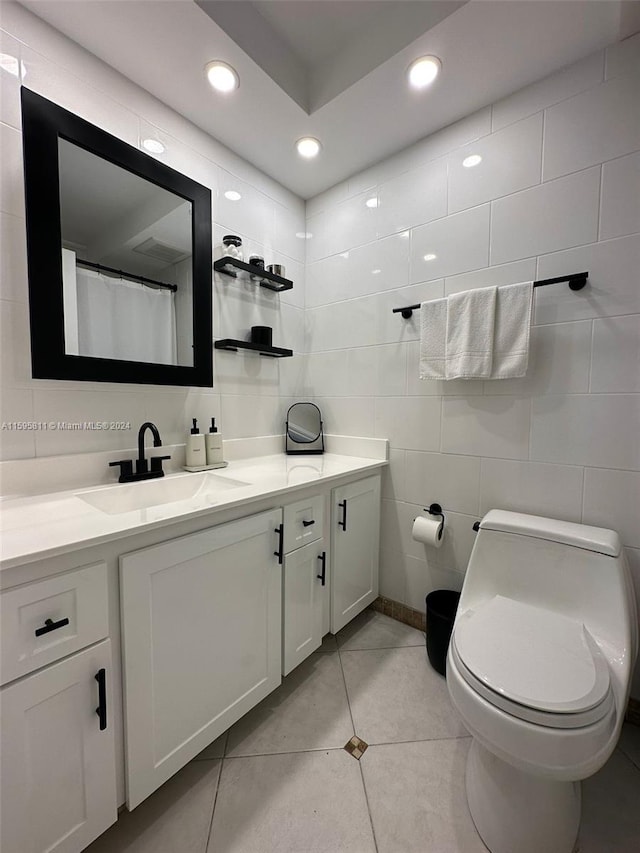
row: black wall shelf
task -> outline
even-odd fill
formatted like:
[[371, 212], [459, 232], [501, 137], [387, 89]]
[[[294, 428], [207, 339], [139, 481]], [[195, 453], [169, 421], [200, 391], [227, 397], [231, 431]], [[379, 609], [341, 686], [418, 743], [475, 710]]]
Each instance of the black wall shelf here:
[[236, 352], [241, 349], [257, 352], [261, 356], [277, 358], [290, 357], [294, 356], [292, 350], [273, 346], [267, 347], [262, 344], [239, 340], [231, 339], [222, 339], [214, 342], [214, 348], [232, 352]]
[[236, 258], [230, 256], [226, 256], [214, 261], [214, 268], [215, 271], [229, 276], [259, 283], [261, 287], [277, 292], [281, 292], [289, 290], [293, 288], [293, 281], [274, 274], [263, 268], [241, 261]]

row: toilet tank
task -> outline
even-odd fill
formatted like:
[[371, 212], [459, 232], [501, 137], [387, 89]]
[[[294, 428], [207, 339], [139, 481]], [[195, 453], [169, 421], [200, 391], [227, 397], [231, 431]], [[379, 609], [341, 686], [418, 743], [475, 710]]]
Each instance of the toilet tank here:
[[491, 510], [482, 520], [469, 562], [457, 616], [498, 594], [563, 614], [583, 622], [609, 657], [618, 660], [624, 671], [635, 660], [638, 640], [638, 628], [634, 594], [629, 571], [618, 534], [612, 530], [500, 510]]

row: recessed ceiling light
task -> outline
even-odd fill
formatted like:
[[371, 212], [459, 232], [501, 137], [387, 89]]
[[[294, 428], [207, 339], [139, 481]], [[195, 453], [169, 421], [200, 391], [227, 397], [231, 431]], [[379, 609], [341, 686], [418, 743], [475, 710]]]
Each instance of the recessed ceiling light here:
[[225, 198], [231, 201], [236, 201], [241, 200], [242, 196], [239, 192], [231, 190], [224, 192]]
[[475, 155], [471, 155], [467, 157], [462, 161], [462, 165], [467, 168], [473, 167], [477, 165], [482, 161], [482, 157], [476, 154]]
[[148, 138], [142, 141], [142, 145], [148, 152], [156, 154], [161, 154], [165, 151], [165, 147], [162, 142], [156, 139]]
[[296, 232], [296, 237], [300, 239], [311, 239], [313, 235], [311, 232]]
[[372, 197], [368, 199], [367, 199], [365, 203], [368, 208], [377, 208], [379, 205], [379, 199], [376, 197]]
[[441, 62], [436, 56], [425, 56], [417, 59], [410, 65], [407, 72], [410, 85], [415, 88], [421, 89], [429, 85], [434, 81], [441, 69]]
[[296, 142], [296, 147], [299, 154], [303, 157], [309, 159], [317, 156], [321, 148], [321, 144], [316, 138], [310, 137], [303, 137]]
[[372, 269], [372, 274], [379, 274], [381, 273], [381, 269], [374, 269], [373, 271]]
[[426, 261], [431, 261], [437, 258], [437, 254], [429, 253], [425, 255], [424, 254], [423, 259]]
[[222, 93], [230, 93], [239, 87], [239, 78], [237, 73], [233, 67], [223, 61], [215, 60], [208, 63], [205, 67], [205, 69], [209, 82], [213, 88]]

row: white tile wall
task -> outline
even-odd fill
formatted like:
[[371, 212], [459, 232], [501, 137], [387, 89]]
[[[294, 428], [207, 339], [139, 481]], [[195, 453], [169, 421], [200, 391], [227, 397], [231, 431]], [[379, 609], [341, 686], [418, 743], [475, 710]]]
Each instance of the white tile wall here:
[[490, 207], [486, 204], [413, 229], [411, 237], [410, 282], [417, 282], [435, 279], [483, 267], [488, 265]]
[[495, 131], [531, 114], [541, 113], [545, 108], [595, 86], [603, 80], [604, 52], [598, 52], [555, 73], [503, 99], [492, 106], [492, 129]]
[[632, 152], [640, 148], [640, 100], [638, 96], [640, 73], [621, 75], [550, 108], [546, 113], [543, 171], [546, 181]]
[[[515, 192], [539, 183], [541, 170], [543, 114], [539, 113], [491, 134], [457, 151], [449, 157], [449, 213], [454, 213]], [[465, 159], [473, 155], [482, 157], [481, 163], [470, 167], [464, 165]]]
[[598, 224], [598, 205], [600, 185], [600, 168], [592, 168], [495, 201], [492, 206], [491, 263], [497, 264], [554, 251], [562, 248], [589, 243], [596, 240]]
[[[181, 442], [192, 417], [198, 417], [203, 428], [211, 416], [217, 417], [225, 439], [282, 432], [288, 397], [297, 393], [303, 375], [304, 325], [304, 260], [307, 241], [295, 236], [305, 231], [305, 203], [135, 85], [16, 4], [7, 4], [0, 33], [2, 53], [15, 57], [18, 76], [11, 74], [5, 63], [0, 71], [0, 145], [2, 149], [0, 181], [0, 300], [2, 334], [0, 376], [3, 422], [31, 420], [74, 422], [104, 420], [130, 420], [133, 429], [121, 432], [50, 430], [28, 434], [1, 432], [1, 459], [134, 447], [137, 427], [147, 418], [157, 423], [165, 443]], [[283, 263], [295, 289], [281, 296], [219, 275], [214, 285], [214, 325], [216, 337], [244, 338], [252, 325], [271, 325], [275, 343], [295, 350], [294, 365], [283, 367], [280, 360], [215, 352], [213, 389], [197, 389], [32, 380], [30, 368], [27, 284], [19, 86], [20, 82], [136, 147], [147, 136], [162, 140], [167, 150], [158, 159], [211, 189], [215, 244], [224, 233], [238, 233], [244, 238], [246, 252], [259, 251], [267, 262]], [[233, 203], [223, 196], [229, 188], [241, 192], [241, 200]]]
[[602, 394], [553, 396], [533, 398], [532, 403], [530, 458], [534, 460], [610, 468], [640, 470], [640, 395]]
[[640, 548], [640, 526], [637, 521], [640, 507], [640, 472], [610, 470], [606, 469], [585, 468], [585, 474], [583, 514], [586, 523], [617, 529], [627, 546]]
[[595, 320], [593, 324], [593, 340], [590, 388], [591, 392], [640, 392], [640, 315], [629, 315], [627, 316]]
[[640, 232], [640, 154], [637, 152], [603, 164], [600, 224], [600, 240]]
[[[322, 220], [322, 253], [334, 253], [308, 266], [306, 315], [309, 358], [344, 367], [348, 379], [319, 377], [345, 397], [315, 395], [320, 406], [352, 425], [358, 421], [367, 434], [390, 438], [392, 462], [383, 482], [384, 507], [381, 540], [381, 593], [423, 610], [425, 594], [438, 586], [460, 588], [473, 540], [472, 522], [494, 506], [619, 529], [629, 554], [639, 554], [640, 458], [640, 163], [639, 35], [606, 51], [598, 52], [379, 164], [308, 204], [310, 222]], [[418, 379], [419, 311], [407, 321], [391, 309], [469, 289], [549, 277], [589, 270], [589, 285], [577, 294], [564, 285], [536, 289], [529, 372], [523, 380], [422, 382]], [[341, 207], [364, 216], [361, 198], [378, 196], [377, 240], [358, 247], [333, 234]], [[409, 538], [413, 515], [435, 500], [447, 511], [447, 535], [441, 550], [426, 549]], [[376, 260], [390, 230], [402, 238], [387, 266]], [[477, 167], [463, 168], [462, 159], [476, 152], [484, 158]], [[446, 161], [446, 209], [443, 213], [442, 163]], [[371, 228], [363, 221], [349, 224], [354, 235]], [[358, 253], [363, 262], [357, 268], [352, 260]], [[409, 287], [403, 275], [409, 260]], [[430, 180], [431, 193], [419, 193]]]
[[412, 170], [381, 184], [378, 193], [379, 204], [378, 223], [378, 237], [394, 233], [446, 216], [447, 210], [447, 164], [444, 158]]

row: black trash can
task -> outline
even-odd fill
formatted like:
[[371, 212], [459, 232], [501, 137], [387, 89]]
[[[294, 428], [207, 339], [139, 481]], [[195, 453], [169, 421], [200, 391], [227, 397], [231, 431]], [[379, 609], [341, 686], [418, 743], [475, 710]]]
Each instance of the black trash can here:
[[426, 595], [426, 647], [429, 660], [433, 668], [440, 674], [444, 676], [446, 672], [446, 658], [460, 596], [460, 593], [452, 590], [436, 590]]

